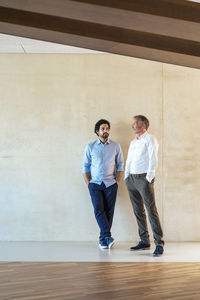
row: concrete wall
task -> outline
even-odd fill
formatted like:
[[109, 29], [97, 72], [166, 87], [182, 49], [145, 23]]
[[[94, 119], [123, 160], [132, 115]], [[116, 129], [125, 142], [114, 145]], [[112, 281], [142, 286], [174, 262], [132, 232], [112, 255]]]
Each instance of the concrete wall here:
[[[98, 239], [98, 228], [95, 221], [88, 191], [81, 174], [82, 155], [86, 144], [96, 138], [93, 132], [94, 123], [101, 118], [107, 118], [111, 123], [111, 138], [121, 144], [125, 158], [130, 140], [134, 137], [131, 128], [132, 116], [136, 114], [144, 114], [150, 119], [151, 125], [149, 131], [156, 136], [160, 144], [158, 169], [155, 183], [158, 208], [165, 235], [166, 241], [200, 241], [200, 220], [199, 216], [200, 208], [199, 194], [200, 186], [200, 162], [198, 124], [200, 112], [200, 71], [115, 55], [95, 54], [34, 55], [16, 54], [5, 55], [1, 54], [0, 59], [0, 208], [0, 241], [94, 241]], [[112, 233], [116, 239], [122, 241], [138, 240], [136, 223], [128, 197], [124, 182], [120, 183]]]

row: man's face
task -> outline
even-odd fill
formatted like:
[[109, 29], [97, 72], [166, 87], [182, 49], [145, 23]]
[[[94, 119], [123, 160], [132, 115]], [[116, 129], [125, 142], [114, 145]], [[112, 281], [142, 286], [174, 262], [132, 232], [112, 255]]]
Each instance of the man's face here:
[[100, 138], [107, 139], [109, 135], [110, 131], [108, 124], [102, 124], [99, 129], [99, 131], [97, 131], [97, 133]]
[[132, 127], [133, 130], [135, 134], [139, 134], [143, 132], [145, 128], [145, 125], [137, 118], [133, 118]]

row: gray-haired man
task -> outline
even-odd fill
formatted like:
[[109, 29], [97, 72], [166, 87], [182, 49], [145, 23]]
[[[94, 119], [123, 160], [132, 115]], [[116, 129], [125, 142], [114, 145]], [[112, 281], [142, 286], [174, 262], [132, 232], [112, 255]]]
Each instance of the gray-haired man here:
[[164, 245], [162, 228], [161, 227], [159, 217], [156, 206], [154, 192], [154, 186], [155, 170], [157, 163], [158, 144], [154, 136], [150, 135], [147, 131], [149, 124], [149, 120], [144, 116], [138, 115], [133, 118], [132, 128], [137, 137], [130, 143], [125, 171], [125, 181], [136, 218], [139, 230], [140, 242], [135, 246], [130, 248], [131, 251], [150, 249], [150, 243], [144, 206], [145, 205], [153, 233], [156, 248], [153, 254], [155, 256], [162, 255], [164, 251], [163, 247]]

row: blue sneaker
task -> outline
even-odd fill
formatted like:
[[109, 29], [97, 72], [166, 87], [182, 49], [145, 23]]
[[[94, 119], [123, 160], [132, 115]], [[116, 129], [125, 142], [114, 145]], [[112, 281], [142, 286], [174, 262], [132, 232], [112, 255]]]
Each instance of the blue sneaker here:
[[101, 240], [100, 239], [99, 244], [100, 249], [107, 249], [108, 248], [108, 244], [107, 244], [106, 240]]
[[106, 238], [107, 240], [107, 244], [109, 249], [111, 249], [115, 242], [115, 241], [112, 237], [108, 237]]
[[157, 245], [155, 250], [153, 254], [153, 256], [161, 256], [163, 254], [164, 250], [163, 246]]

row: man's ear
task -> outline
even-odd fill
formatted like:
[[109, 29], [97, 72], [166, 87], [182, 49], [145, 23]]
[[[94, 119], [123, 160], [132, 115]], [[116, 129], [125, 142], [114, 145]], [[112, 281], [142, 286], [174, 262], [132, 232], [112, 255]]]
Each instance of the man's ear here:
[[98, 132], [100, 131], [96, 130], [96, 134], [99, 136]]

